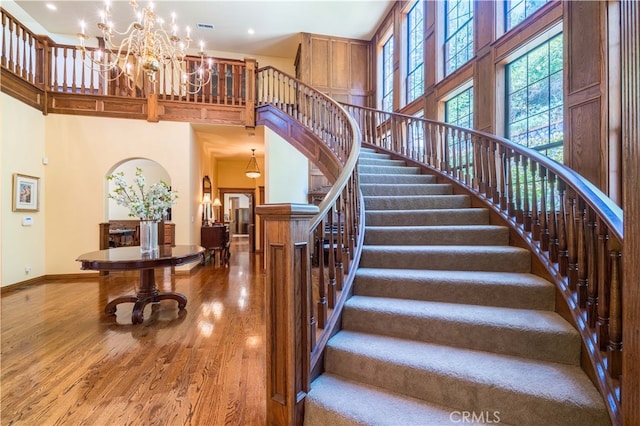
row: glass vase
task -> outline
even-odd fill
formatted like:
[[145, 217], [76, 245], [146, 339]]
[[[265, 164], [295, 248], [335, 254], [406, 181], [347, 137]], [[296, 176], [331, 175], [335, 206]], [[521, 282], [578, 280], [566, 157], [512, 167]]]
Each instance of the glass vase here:
[[159, 250], [158, 243], [158, 221], [140, 220], [140, 248], [141, 254], [157, 254]]

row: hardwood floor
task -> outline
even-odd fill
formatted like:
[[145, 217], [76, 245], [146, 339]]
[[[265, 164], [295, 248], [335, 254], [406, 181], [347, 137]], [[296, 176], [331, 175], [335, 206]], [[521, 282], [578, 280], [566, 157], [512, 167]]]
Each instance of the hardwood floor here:
[[166, 301], [145, 308], [143, 324], [131, 325], [132, 304], [119, 305], [116, 318], [102, 314], [105, 304], [114, 297], [135, 291], [136, 273], [112, 273], [109, 277], [49, 282], [3, 293], [1, 317], [1, 425], [261, 425], [265, 423], [265, 369], [264, 276], [261, 255], [248, 254], [248, 243], [244, 240], [232, 243], [229, 267], [205, 265], [189, 276], [156, 271], [157, 286], [182, 293], [188, 298], [187, 310], [178, 311], [176, 301]]

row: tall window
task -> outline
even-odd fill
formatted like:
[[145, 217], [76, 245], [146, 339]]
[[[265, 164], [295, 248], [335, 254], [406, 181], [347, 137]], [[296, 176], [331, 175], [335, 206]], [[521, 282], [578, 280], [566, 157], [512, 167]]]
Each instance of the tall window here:
[[507, 137], [512, 141], [537, 150], [557, 161], [562, 162], [563, 150], [563, 43], [562, 33], [547, 41], [507, 65], [506, 70], [507, 86]]
[[406, 100], [408, 104], [424, 93], [423, 51], [424, 26], [423, 25], [423, 5], [422, 1], [416, 2], [407, 15], [407, 66], [406, 89]]
[[473, 87], [470, 87], [451, 99], [445, 102], [445, 122], [458, 126], [468, 128], [473, 128]]
[[445, 69], [445, 75], [448, 75], [463, 65], [471, 59], [473, 55], [473, 0], [447, 0], [445, 3], [445, 43], [444, 47]]
[[382, 53], [382, 97], [381, 108], [382, 110], [391, 112], [393, 109], [393, 51], [394, 47], [393, 36], [391, 36], [383, 46]]
[[524, 20], [549, 1], [547, 0], [505, 0], [505, 26], [507, 31], [514, 27]]

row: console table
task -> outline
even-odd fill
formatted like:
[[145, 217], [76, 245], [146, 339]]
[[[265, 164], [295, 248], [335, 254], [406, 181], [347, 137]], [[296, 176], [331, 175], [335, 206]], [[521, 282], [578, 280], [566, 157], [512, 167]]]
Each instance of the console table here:
[[143, 309], [149, 303], [157, 303], [162, 300], [169, 299], [177, 301], [179, 309], [183, 309], [187, 303], [186, 297], [180, 293], [172, 292], [160, 292], [155, 283], [155, 268], [175, 266], [203, 260], [204, 247], [193, 245], [178, 245], [174, 246], [160, 245], [158, 254], [148, 255], [150, 254], [141, 255], [139, 246], [113, 248], [91, 252], [79, 256], [76, 260], [81, 262], [81, 269], [86, 270], [108, 271], [139, 270], [139, 289], [135, 295], [120, 296], [106, 304], [105, 311], [106, 315], [115, 315], [117, 305], [121, 303], [134, 303], [132, 315], [132, 324], [143, 323]]

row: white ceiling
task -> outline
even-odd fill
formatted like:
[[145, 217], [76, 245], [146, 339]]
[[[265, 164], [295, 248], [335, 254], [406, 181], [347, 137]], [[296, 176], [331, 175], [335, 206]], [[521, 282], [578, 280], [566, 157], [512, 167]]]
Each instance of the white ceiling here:
[[[375, 30], [396, 0], [239, 0], [177, 1], [155, 0], [154, 9], [158, 15], [170, 22], [172, 12], [176, 13], [176, 21], [182, 31], [189, 25], [194, 43], [205, 42], [205, 51], [228, 52], [237, 54], [286, 58], [294, 60], [299, 40], [299, 33], [304, 32], [365, 40], [370, 40]], [[104, 1], [36, 0], [13, 0], [49, 32], [55, 34], [76, 34], [80, 29], [80, 21], [85, 21], [87, 34], [98, 37], [99, 31], [95, 24], [99, 19], [98, 11], [104, 8]], [[244, 128], [217, 126], [198, 125], [193, 127], [198, 137], [208, 148], [214, 156], [222, 158], [250, 158], [250, 148], [255, 147], [257, 156], [263, 152], [261, 135], [250, 136]], [[124, 31], [124, 25], [134, 18], [128, 0], [111, 0], [112, 18], [118, 30]], [[210, 24], [214, 26], [213, 30], [198, 29], [196, 24]], [[58, 10], [52, 11], [45, 7], [47, 3], [54, 4]], [[138, 0], [141, 8], [149, 4], [144, 0]], [[255, 31], [253, 35], [248, 34], [249, 27]], [[260, 145], [255, 144], [258, 137]]]

